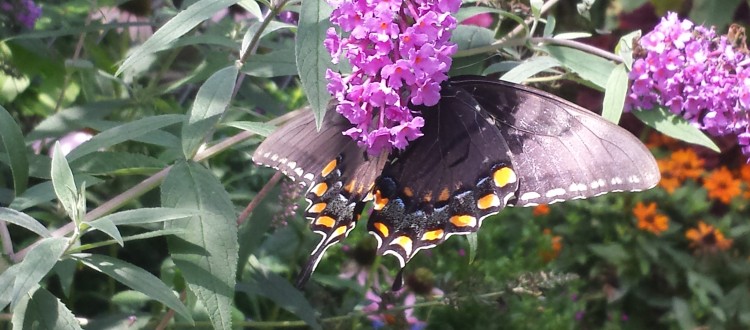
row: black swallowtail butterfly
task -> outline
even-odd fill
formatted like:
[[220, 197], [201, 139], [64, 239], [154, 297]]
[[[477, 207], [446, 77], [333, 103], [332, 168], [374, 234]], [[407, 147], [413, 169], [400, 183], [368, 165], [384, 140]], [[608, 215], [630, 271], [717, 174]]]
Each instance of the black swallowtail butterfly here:
[[305, 214], [311, 221], [311, 230], [322, 235], [298, 281], [298, 287], [305, 283], [328, 247], [346, 237], [359, 218], [367, 201], [373, 200], [373, 211], [366, 228], [379, 240], [378, 253], [396, 255], [402, 268], [419, 250], [433, 247], [455, 234], [468, 234], [478, 230], [484, 218], [499, 212], [506, 206], [532, 206], [595, 196], [616, 191], [638, 191], [654, 187], [661, 177], [654, 158], [641, 142], [627, 131], [576, 105], [553, 95], [527, 87], [482, 77], [464, 76], [450, 79], [442, 84], [440, 103], [431, 107], [412, 107], [424, 117], [423, 136], [411, 142], [406, 149], [372, 157], [341, 132], [351, 127], [348, 121], [331, 108], [326, 112], [321, 130], [317, 132], [311, 112], [299, 116], [267, 138], [253, 154], [254, 162], [278, 169], [291, 178], [309, 187], [306, 196], [310, 204]]

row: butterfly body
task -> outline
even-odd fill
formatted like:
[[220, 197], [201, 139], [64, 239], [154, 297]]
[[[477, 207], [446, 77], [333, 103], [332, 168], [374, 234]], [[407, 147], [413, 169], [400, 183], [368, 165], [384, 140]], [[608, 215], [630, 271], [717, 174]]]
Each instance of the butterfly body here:
[[402, 267], [421, 249], [434, 247], [452, 235], [475, 232], [487, 216], [498, 213], [506, 206], [531, 206], [596, 196], [613, 191], [638, 191], [654, 187], [659, 179], [658, 166], [649, 151], [627, 131], [578, 106], [552, 95], [527, 87], [480, 77], [455, 77], [443, 84], [439, 103], [431, 107], [413, 107], [424, 119], [423, 136], [413, 141], [402, 151], [393, 151], [388, 154], [369, 155], [352, 140], [341, 133], [352, 126], [344, 118], [331, 109], [326, 113], [321, 131], [316, 131], [312, 113], [303, 114], [267, 138], [258, 148], [253, 157], [256, 163], [276, 168], [308, 187], [307, 198], [310, 204], [306, 212], [313, 230], [323, 236], [313, 253], [298, 283], [304, 283], [328, 246], [343, 239], [354, 226], [367, 201], [373, 200], [373, 210], [367, 225], [368, 231], [378, 239], [378, 253], [395, 255]]

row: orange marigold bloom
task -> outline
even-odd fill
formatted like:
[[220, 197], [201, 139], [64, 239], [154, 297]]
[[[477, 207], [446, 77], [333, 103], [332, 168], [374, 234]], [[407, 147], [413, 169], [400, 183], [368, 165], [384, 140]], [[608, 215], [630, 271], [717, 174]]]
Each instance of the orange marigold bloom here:
[[543, 234], [550, 237], [551, 244], [549, 249], [542, 249], [539, 254], [544, 262], [549, 262], [553, 260], [558, 257], [562, 249], [562, 237], [558, 235], [552, 236], [551, 230], [547, 228], [543, 230]]
[[549, 214], [550, 210], [549, 206], [546, 204], [541, 204], [533, 208], [533, 216], [541, 216]]
[[720, 169], [713, 171], [709, 177], [704, 180], [704, 187], [707, 189], [709, 198], [715, 198], [728, 205], [732, 198], [736, 197], [741, 193], [740, 186], [741, 184], [739, 180], [735, 178], [729, 170], [725, 167], [721, 167]]
[[658, 184], [658, 185], [671, 194], [681, 185], [681, 180], [674, 176], [674, 172], [672, 170], [672, 162], [667, 159], [658, 159], [657, 164], [661, 173], [661, 179]]
[[656, 211], [657, 203], [652, 202], [647, 206], [640, 202], [638, 202], [633, 210], [633, 213], [638, 220], [637, 227], [642, 230], [651, 232], [658, 235], [667, 230], [669, 226], [669, 220], [667, 216], [660, 214]]
[[747, 189], [743, 194], [744, 199], [750, 199], [750, 164], [743, 164], [740, 169], [740, 177], [745, 184], [745, 188]]
[[700, 177], [704, 170], [703, 168], [704, 162], [692, 149], [682, 149], [676, 151], [671, 154], [672, 168], [674, 175], [680, 179], [688, 179], [686, 178], [696, 179]]
[[687, 230], [685, 236], [691, 241], [690, 246], [694, 248], [698, 248], [704, 251], [714, 252], [717, 250], [728, 250], [732, 244], [732, 240], [724, 237], [722, 232], [710, 225], [708, 225], [702, 221], [699, 221], [698, 228], [694, 228]]

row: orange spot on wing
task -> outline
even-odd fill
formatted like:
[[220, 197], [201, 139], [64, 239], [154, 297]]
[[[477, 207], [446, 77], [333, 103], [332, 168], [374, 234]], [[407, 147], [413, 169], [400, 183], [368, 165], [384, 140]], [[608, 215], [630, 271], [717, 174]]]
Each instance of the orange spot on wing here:
[[450, 221], [454, 226], [463, 228], [464, 227], [475, 227], [477, 222], [475, 217], [468, 215], [457, 215], [452, 217], [451, 216]]
[[384, 224], [380, 222], [375, 222], [373, 225], [378, 232], [383, 236], [381, 237], [388, 237], [389, 233], [389, 228]]
[[429, 241], [441, 239], [444, 235], [444, 231], [442, 229], [438, 229], [436, 230], [429, 231], [425, 233], [424, 233], [421, 239], [425, 241]]
[[477, 201], [477, 207], [481, 210], [485, 210], [494, 207], [500, 206], [500, 200], [498, 196], [493, 193], [491, 193], [481, 198]]
[[320, 197], [328, 190], [328, 186], [325, 182], [321, 182], [319, 183], [311, 189], [311, 192], [317, 196]]
[[410, 256], [413, 246], [413, 244], [412, 239], [406, 236], [399, 236], [391, 242], [391, 245], [397, 245], [404, 249], [406, 256]]
[[443, 188], [440, 193], [439, 198], [438, 196], [438, 201], [441, 202], [447, 201], [450, 197], [450, 192], [448, 188]]
[[409, 197], [413, 197], [414, 193], [412, 189], [408, 187], [405, 187], [403, 190], [405, 196]]
[[331, 160], [321, 171], [322, 176], [325, 177], [327, 176], [335, 169], [338, 164], [337, 160], [335, 159], [333, 160]]
[[327, 205], [328, 204], [320, 202], [322, 203], [317, 203], [313, 205], [309, 208], [308, 212], [313, 213], [319, 213], [323, 211], [326, 207]]
[[494, 171], [493, 175], [493, 179], [496, 186], [502, 188], [508, 184], [516, 182], [517, 178], [515, 172], [511, 168], [507, 167], [503, 167]]
[[334, 218], [327, 216], [321, 216], [316, 219], [315, 222], [316, 225], [320, 225], [328, 228], [332, 228], [335, 224], [336, 220]]
[[375, 191], [374, 210], [379, 211], [383, 209], [389, 201], [389, 199], [387, 198], [382, 197], [380, 192], [381, 191], [377, 190]]

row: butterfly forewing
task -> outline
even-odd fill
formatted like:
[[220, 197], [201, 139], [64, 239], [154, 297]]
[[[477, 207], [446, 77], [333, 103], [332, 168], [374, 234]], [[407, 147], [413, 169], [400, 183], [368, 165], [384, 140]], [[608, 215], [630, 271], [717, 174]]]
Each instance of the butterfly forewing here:
[[510, 205], [529, 206], [590, 197], [614, 191], [639, 191], [651, 188], [657, 184], [660, 176], [655, 160], [642, 143], [629, 132], [578, 106], [553, 95], [523, 86], [499, 81], [490, 81], [485, 78], [460, 78], [450, 82], [455, 86], [465, 89], [495, 118], [498, 128], [508, 143], [520, 181], [518, 198], [510, 201]]
[[373, 190], [374, 198], [373, 212], [368, 223], [368, 229], [378, 240], [380, 254], [394, 254], [403, 266], [418, 250], [435, 246], [453, 234], [466, 234], [477, 231], [484, 217], [499, 212], [510, 198], [514, 198], [518, 185], [508, 146], [497, 128], [484, 116], [479, 106], [467, 92], [445, 86], [438, 106], [422, 108], [420, 113], [424, 118], [423, 136], [413, 142], [402, 152], [393, 152]]
[[299, 277], [298, 284], [303, 285], [328, 247], [346, 237], [355, 224], [364, 206], [363, 198], [367, 195], [384, 164], [386, 156], [370, 157], [363, 152], [352, 139], [341, 133], [349, 127], [348, 122], [334, 111], [329, 109], [326, 114], [320, 132], [316, 130], [313, 114], [309, 111], [298, 116], [267, 138], [256, 150], [253, 156], [254, 162], [281, 170], [284, 174], [308, 187], [306, 198], [309, 204], [304, 215], [311, 220], [311, 229], [322, 236], [320, 243], [313, 251], [309, 260]]

